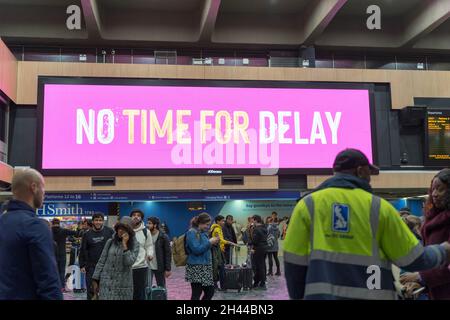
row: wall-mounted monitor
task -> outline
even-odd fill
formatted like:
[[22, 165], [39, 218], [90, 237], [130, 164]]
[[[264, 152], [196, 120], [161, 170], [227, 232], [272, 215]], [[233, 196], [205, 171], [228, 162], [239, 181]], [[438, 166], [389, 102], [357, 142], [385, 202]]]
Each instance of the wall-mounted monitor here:
[[39, 83], [37, 164], [46, 175], [115, 175], [226, 174], [329, 173], [336, 154], [345, 148], [356, 148], [362, 150], [373, 162], [375, 129], [372, 105], [372, 86], [363, 84], [286, 82], [282, 81], [227, 81], [85, 78], [39, 77]]
[[425, 165], [435, 167], [446, 167], [450, 166], [450, 109], [436, 109], [430, 108], [426, 110], [425, 127]]

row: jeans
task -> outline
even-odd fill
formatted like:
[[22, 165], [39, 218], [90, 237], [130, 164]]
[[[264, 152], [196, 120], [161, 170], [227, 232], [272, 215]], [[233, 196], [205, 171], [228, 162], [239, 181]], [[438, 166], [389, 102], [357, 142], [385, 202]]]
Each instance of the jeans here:
[[148, 268], [146, 267], [144, 268], [134, 269], [132, 270], [133, 274], [133, 300], [145, 300], [145, 290], [147, 285], [148, 275]]
[[266, 255], [265, 251], [261, 250], [256, 250], [254, 254], [252, 256], [252, 265], [254, 273], [254, 286], [264, 286], [266, 282], [266, 266], [265, 259]]
[[92, 286], [92, 277], [94, 273], [95, 269], [95, 266], [88, 266], [84, 269], [86, 269], [86, 288], [87, 300], [92, 300], [93, 294], [94, 294]]
[[65, 288], [65, 281], [66, 263], [66, 255], [58, 255], [60, 256], [56, 256], [57, 263], [60, 280], [61, 288]]
[[149, 281], [148, 281], [150, 289], [152, 286], [153, 288], [153, 276], [154, 276], [156, 280], [157, 286], [166, 288], [166, 286], [165, 271], [161, 271], [161, 272], [157, 270], [153, 270], [149, 269]]
[[269, 269], [268, 273], [272, 274], [273, 268], [273, 262], [272, 258], [275, 260], [276, 268], [277, 269], [277, 273], [280, 273], [280, 263], [278, 257], [278, 252], [269, 252], [268, 251], [267, 256], [269, 263]]
[[224, 288], [225, 272], [225, 266], [226, 265], [222, 264], [220, 265], [219, 266], [219, 278], [220, 288], [222, 289]]
[[231, 247], [230, 246], [226, 246], [225, 248], [224, 255], [225, 260], [225, 264], [231, 264], [233, 263], [232, 260]]

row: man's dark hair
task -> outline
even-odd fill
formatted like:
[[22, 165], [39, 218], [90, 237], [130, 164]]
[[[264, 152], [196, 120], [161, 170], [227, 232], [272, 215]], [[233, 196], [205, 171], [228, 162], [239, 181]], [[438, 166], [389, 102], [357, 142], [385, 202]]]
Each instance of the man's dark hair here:
[[132, 217], [134, 213], [139, 213], [140, 217], [141, 215], [141, 220], [144, 220], [144, 216], [145, 216], [142, 210], [138, 209], [133, 209], [130, 214], [130, 217]]
[[104, 216], [103, 213], [99, 212], [97, 212], [93, 214], [92, 217], [92, 221], [97, 218], [99, 218], [103, 220], [104, 220]]
[[151, 222], [154, 226], [155, 224], [155, 227], [158, 231], [160, 226], [160, 222], [159, 218], [155, 217], [149, 217], [147, 220]]
[[274, 215], [274, 213], [277, 217], [278, 215], [278, 213], [274, 211], [273, 213], [272, 211], [272, 215]]
[[215, 217], [215, 223], [219, 223], [217, 222], [224, 220], [225, 218], [221, 215], [219, 215]]
[[58, 225], [60, 225], [60, 219], [56, 218], [52, 219], [52, 224], [53, 226]]
[[233, 216], [231, 215], [227, 215], [226, 218], [227, 221], [230, 217], [231, 218], [233, 219]]
[[264, 223], [263, 222], [262, 217], [259, 215], [253, 215], [252, 217], [254, 221], [260, 224]]

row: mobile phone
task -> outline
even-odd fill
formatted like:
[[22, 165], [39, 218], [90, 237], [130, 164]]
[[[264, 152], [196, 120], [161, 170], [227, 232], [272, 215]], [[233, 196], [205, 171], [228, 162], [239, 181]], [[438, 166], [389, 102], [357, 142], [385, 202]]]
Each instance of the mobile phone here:
[[418, 295], [423, 292], [426, 288], [424, 287], [419, 288], [417, 289], [412, 292], [413, 294], [414, 295]]

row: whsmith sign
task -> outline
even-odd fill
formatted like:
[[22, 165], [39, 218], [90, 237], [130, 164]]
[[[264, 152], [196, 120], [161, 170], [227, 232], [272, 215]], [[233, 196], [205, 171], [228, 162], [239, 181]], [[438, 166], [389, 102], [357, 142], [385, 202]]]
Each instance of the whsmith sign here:
[[100, 212], [107, 216], [108, 212], [108, 203], [45, 203], [42, 208], [37, 210], [37, 215], [40, 216], [92, 216], [95, 212]]

